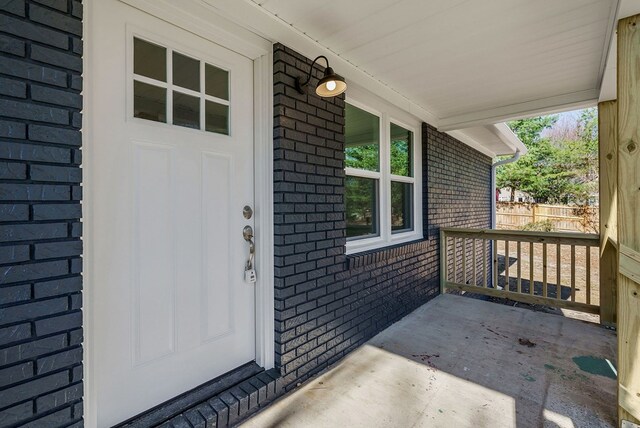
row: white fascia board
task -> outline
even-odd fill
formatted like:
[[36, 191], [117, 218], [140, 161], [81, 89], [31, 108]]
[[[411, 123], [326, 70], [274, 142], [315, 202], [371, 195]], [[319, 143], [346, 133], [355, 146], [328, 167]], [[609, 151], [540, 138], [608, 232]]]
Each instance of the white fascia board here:
[[602, 77], [599, 98], [599, 102], [614, 100], [617, 98], [617, 22], [621, 19], [640, 13], [640, 0], [619, 0], [617, 4], [616, 14], [613, 20], [608, 41], [609, 42], [607, 59]]
[[[603, 94], [602, 95], [603, 86], [606, 86], [605, 81], [608, 77], [610, 70], [608, 70], [612, 65], [615, 65], [616, 57], [617, 33], [617, 23], [620, 18], [619, 16], [621, 12], [623, 0], [615, 0], [615, 5], [611, 9], [609, 20], [608, 29], [605, 37], [598, 78], [599, 88], [600, 88], [599, 99], [601, 99]], [[611, 62], [613, 59], [613, 64]]]
[[[484, 138], [479, 138], [475, 136], [473, 130], [479, 127], [459, 130], [446, 131], [447, 134], [455, 138], [476, 150], [492, 158], [503, 155], [512, 155], [518, 151], [523, 155], [527, 153], [527, 148], [522, 142], [504, 122], [498, 124], [486, 125], [484, 128], [493, 136], [491, 144]], [[502, 148], [498, 150], [489, 149], [487, 146], [492, 147], [500, 146], [501, 144]]]
[[463, 131], [459, 130], [453, 130], [451, 131], [446, 131], [446, 135], [447, 134], [456, 139], [462, 142], [472, 148], [484, 154], [489, 157], [494, 158], [498, 155], [489, 149], [478, 141], [473, 138], [467, 134]]
[[582, 91], [510, 105], [443, 118], [440, 121], [438, 129], [442, 131], [446, 131], [504, 122], [509, 120], [540, 116], [555, 113], [574, 110], [582, 108], [591, 107], [597, 104], [599, 93], [598, 88]]
[[508, 153], [497, 153], [500, 155], [512, 154], [518, 151], [524, 156], [528, 151], [527, 147], [524, 144], [506, 123], [499, 123], [493, 125], [499, 138], [508, 146], [513, 149]]
[[292, 49], [309, 58], [314, 58], [320, 55], [325, 55], [330, 61], [332, 68], [346, 79], [348, 84], [350, 80], [356, 82], [362, 87], [421, 120], [434, 126], [438, 125], [438, 118], [431, 112], [414, 102], [356, 66], [287, 23], [269, 12], [259, 5], [251, 1], [237, 0], [201, 0], [215, 9], [226, 18], [251, 30], [264, 38], [273, 42], [278, 42]]

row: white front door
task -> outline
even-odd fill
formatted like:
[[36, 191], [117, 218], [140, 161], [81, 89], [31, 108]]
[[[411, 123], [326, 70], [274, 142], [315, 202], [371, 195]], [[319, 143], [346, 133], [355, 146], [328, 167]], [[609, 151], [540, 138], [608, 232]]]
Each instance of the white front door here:
[[86, 215], [91, 216], [91, 259], [88, 266], [92, 300], [93, 380], [98, 426], [112, 426], [255, 358], [255, 309], [254, 286], [244, 281], [244, 269], [250, 247], [242, 235], [243, 228], [254, 223], [242, 215], [245, 205], [254, 208], [253, 145], [253, 62], [247, 58], [115, 0], [93, 1], [89, 30], [92, 34], [90, 105], [91, 111], [89, 154], [84, 166], [91, 194]]

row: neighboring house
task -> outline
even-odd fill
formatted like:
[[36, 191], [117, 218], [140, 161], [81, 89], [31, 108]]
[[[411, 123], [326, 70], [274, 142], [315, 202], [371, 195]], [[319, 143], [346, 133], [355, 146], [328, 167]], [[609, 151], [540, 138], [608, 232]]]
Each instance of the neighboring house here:
[[[519, 190], [514, 191], [514, 198], [513, 202], [521, 202], [534, 203], [535, 201], [533, 197], [527, 193]], [[497, 195], [497, 202], [511, 202], [512, 192], [511, 188], [503, 188], [498, 190]]]
[[[218, 427], [233, 424], [333, 364], [368, 339], [439, 293], [439, 233], [440, 227], [491, 228], [492, 158], [526, 149], [504, 124], [492, 125], [524, 110], [502, 111], [502, 106], [538, 99], [527, 111], [556, 107], [532, 96], [545, 82], [536, 80], [530, 92], [510, 99], [511, 88], [501, 89], [490, 109], [481, 87], [471, 101], [469, 85], [450, 97], [443, 92], [415, 95], [402, 84], [403, 72], [390, 79], [370, 75], [289, 25], [280, 14], [247, 1], [185, 0], [181, 2], [140, 0], [19, 0], [0, 2], [0, 222], [0, 374], [0, 427], [32, 422], [39, 426], [148, 426], [169, 420], [216, 419]], [[305, 78], [316, 55], [327, 55], [336, 72], [347, 76], [347, 93], [322, 99], [313, 91], [326, 69], [321, 59], [303, 93], [296, 91], [296, 78]], [[342, 5], [354, 15], [369, 7], [363, 0]], [[420, 69], [438, 61], [436, 56], [416, 66], [412, 82], [421, 82]], [[423, 100], [431, 96], [444, 102], [432, 114]], [[316, 9], [289, 0], [286, 7]], [[561, 93], [548, 93], [551, 104]]]

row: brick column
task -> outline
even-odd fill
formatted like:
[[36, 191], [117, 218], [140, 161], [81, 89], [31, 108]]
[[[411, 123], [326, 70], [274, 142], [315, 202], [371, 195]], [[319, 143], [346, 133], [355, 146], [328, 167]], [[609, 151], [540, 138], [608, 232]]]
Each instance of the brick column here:
[[82, 304], [81, 251], [81, 147], [82, 71], [82, 4], [78, 0], [5, 1], [0, 6], [0, 427], [31, 421], [36, 426], [64, 426], [82, 422]]

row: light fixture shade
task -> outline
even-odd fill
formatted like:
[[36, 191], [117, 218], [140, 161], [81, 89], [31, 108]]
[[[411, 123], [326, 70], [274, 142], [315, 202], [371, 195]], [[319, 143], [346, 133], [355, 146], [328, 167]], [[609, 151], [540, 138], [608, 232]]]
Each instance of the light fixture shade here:
[[324, 76], [318, 83], [316, 90], [316, 94], [321, 97], [333, 97], [341, 94], [346, 91], [347, 87], [345, 80], [342, 76], [336, 74], [331, 67], [327, 67], [324, 72]]

